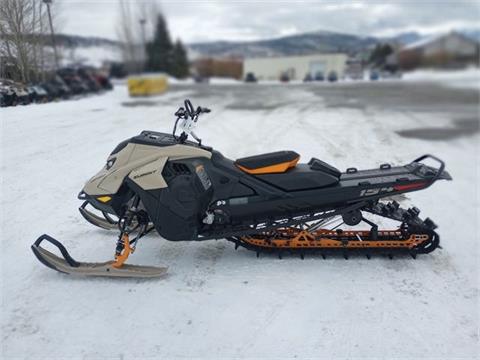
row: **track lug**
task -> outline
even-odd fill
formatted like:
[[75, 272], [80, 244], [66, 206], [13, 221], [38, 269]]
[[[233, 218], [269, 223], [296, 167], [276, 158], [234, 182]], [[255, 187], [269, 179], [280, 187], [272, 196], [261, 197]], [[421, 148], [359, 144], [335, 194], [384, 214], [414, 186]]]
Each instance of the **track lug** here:
[[394, 256], [392, 254], [388, 254], [388, 258], [391, 260], [392, 260]]
[[237, 250], [239, 246], [239, 243], [237, 242], [236, 241], [234, 249]]
[[343, 256], [346, 261], [347, 259], [348, 261], [349, 257], [348, 253], [343, 253]]
[[412, 215], [414, 217], [418, 216], [420, 214], [420, 210], [416, 207], [413, 207], [408, 210]]
[[256, 252], [256, 257], [259, 258], [260, 257], [260, 253], [258, 252]]
[[300, 257], [303, 261], [304, 259], [304, 254], [302, 253], [301, 252]]
[[410, 253], [410, 254], [413, 260], [414, 259], [415, 260], [417, 256], [415, 253]]
[[438, 227], [437, 226], [430, 218], [426, 218], [424, 221], [424, 225], [429, 228], [429, 229], [434, 230]]
[[282, 254], [280, 251], [278, 254], [278, 258], [281, 259], [282, 259]]
[[371, 255], [370, 254], [366, 254], [366, 257], [369, 261], [371, 259]]
[[321, 253], [322, 258], [325, 260], [326, 259], [326, 255], [323, 253]]

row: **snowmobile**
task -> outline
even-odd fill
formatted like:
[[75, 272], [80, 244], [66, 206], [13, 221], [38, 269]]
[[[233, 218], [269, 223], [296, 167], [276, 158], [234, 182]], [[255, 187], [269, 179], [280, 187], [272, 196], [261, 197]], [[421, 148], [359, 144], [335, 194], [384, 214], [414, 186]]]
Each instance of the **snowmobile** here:
[[[75, 261], [60, 242], [47, 235], [40, 236], [32, 246], [33, 253], [45, 265], [62, 273], [102, 276], [137, 277], [158, 277], [166, 274], [166, 268], [124, 264], [143, 236], [154, 230], [164, 238], [171, 241], [225, 239], [256, 253], [274, 253], [281, 257], [286, 253], [298, 253], [302, 259], [306, 253], [315, 252], [323, 257], [331, 253], [339, 253], [347, 258], [353, 252], [361, 252], [368, 257], [377, 253], [391, 257], [398, 252], [413, 256], [429, 253], [439, 247], [439, 239], [433, 220], [420, 218], [417, 207], [402, 209], [392, 196], [426, 189], [439, 179], [452, 180], [443, 161], [431, 155], [424, 155], [403, 166], [380, 165], [377, 169], [361, 170], [350, 168], [343, 172], [319, 159], [313, 158], [307, 163], [299, 163], [300, 155], [293, 151], [281, 151], [246, 157], [232, 161], [210, 147], [203, 144], [194, 131], [201, 115], [211, 111], [200, 106], [195, 109], [189, 100], [185, 100], [184, 105], [175, 112], [176, 120], [171, 134], [152, 131], [145, 131], [118, 144], [108, 157], [103, 169], [88, 181], [78, 196], [83, 202], [79, 210], [86, 220], [102, 229], [118, 229], [114, 260], [103, 263], [88, 263]], [[389, 219], [399, 224], [392, 229], [381, 230], [375, 222], [367, 218], [369, 214]], [[61, 256], [56, 255], [40, 245], [44, 240], [59, 248]], [[367, 230], [354, 230], [360, 223], [368, 225]], [[425, 164], [426, 159], [438, 163], [438, 168]], [[177, 126], [182, 130], [177, 136]]]

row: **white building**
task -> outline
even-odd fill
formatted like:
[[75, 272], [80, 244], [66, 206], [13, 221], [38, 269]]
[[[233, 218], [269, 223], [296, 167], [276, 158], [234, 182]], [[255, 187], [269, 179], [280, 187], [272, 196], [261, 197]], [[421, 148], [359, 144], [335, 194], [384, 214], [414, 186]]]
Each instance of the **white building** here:
[[313, 77], [318, 73], [322, 73], [326, 78], [331, 71], [336, 73], [338, 77], [342, 77], [346, 67], [347, 55], [343, 54], [320, 54], [316, 55], [280, 57], [260, 58], [250, 58], [244, 60], [244, 77], [249, 73], [253, 73], [258, 80], [279, 80], [283, 74], [287, 75], [290, 80], [303, 80], [308, 73]]

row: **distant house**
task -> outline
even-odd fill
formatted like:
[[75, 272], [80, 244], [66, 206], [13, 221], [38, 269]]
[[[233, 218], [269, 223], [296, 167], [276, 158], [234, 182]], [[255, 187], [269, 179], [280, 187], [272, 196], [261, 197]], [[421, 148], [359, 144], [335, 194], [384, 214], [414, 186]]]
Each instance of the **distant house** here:
[[401, 68], [407, 70], [419, 67], [433, 67], [456, 68], [460, 68], [472, 65], [478, 66], [479, 62], [480, 46], [478, 42], [463, 35], [455, 32], [452, 32], [447, 34], [437, 37], [423, 39], [408, 45], [396, 53], [396, 60]]
[[277, 80], [286, 76], [290, 80], [303, 80], [308, 74], [313, 78], [320, 73], [326, 77], [330, 72], [335, 72], [338, 77], [343, 77], [345, 71], [347, 59], [347, 54], [334, 53], [336, 54], [323, 54], [299, 56], [274, 57], [260, 58], [248, 58], [244, 60], [244, 76], [251, 72], [258, 80]]
[[229, 59], [201, 58], [200, 58], [192, 62], [192, 72], [197, 75], [201, 77], [207, 78], [214, 77], [219, 77], [241, 79], [243, 72], [243, 60], [233, 58]]

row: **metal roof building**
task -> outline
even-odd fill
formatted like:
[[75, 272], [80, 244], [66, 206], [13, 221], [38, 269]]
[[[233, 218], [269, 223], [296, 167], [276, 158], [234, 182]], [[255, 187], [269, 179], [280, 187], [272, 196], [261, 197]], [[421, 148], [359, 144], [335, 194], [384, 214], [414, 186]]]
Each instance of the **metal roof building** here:
[[444, 35], [423, 39], [407, 46], [399, 51], [397, 55], [399, 65], [405, 69], [415, 68], [420, 66], [435, 67], [462, 67], [470, 65], [479, 65], [480, 46], [479, 43], [461, 34], [452, 32]]

